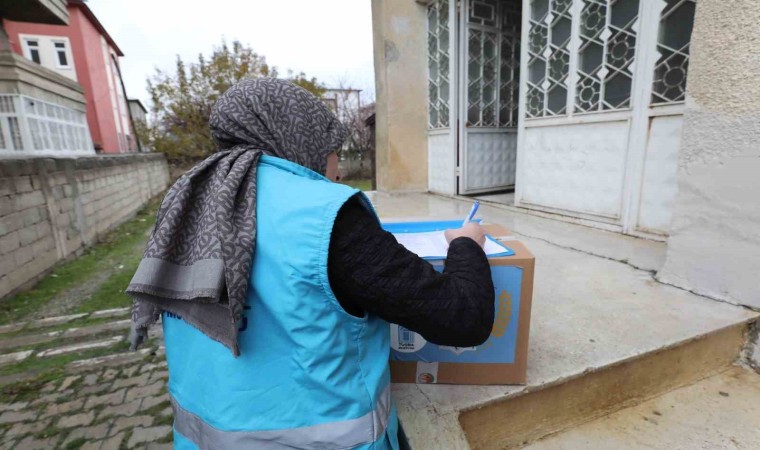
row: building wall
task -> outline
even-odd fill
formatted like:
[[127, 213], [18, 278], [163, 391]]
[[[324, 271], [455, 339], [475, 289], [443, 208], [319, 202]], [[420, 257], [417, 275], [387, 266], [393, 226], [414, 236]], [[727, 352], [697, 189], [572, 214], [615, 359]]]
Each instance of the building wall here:
[[129, 101], [128, 104], [130, 112], [132, 116], [136, 122], [141, 122], [147, 125], [147, 114], [140, 106], [137, 102]]
[[64, 36], [69, 39], [77, 80], [84, 89], [87, 107], [87, 120], [93, 142], [106, 153], [119, 153], [126, 150], [123, 144], [119, 142], [119, 133], [133, 135], [128, 121], [123, 118], [128, 117], [126, 102], [121, 94], [121, 85], [117, 74], [112, 73], [110, 55], [116, 51], [106, 43], [107, 51], [104, 52], [101, 33], [89, 20], [78, 6], [69, 6], [69, 25], [65, 26], [20, 22], [4, 21], [6, 30], [10, 40], [12, 50], [20, 55], [24, 55], [21, 45], [20, 35]]
[[760, 270], [760, 151], [760, 85], [757, 81], [760, 65], [757, 44], [757, 33], [760, 20], [760, 7], [755, 0], [699, 0], [697, 7], [691, 45], [691, 56], [678, 178], [679, 190], [665, 264], [658, 276], [661, 280], [713, 297], [760, 308], [760, 290], [757, 283]]
[[411, 0], [372, 0], [373, 34], [377, 100], [376, 107], [376, 144], [377, 188], [384, 191], [427, 191], [427, 65], [426, 6]]
[[97, 241], [100, 235], [133, 216], [149, 199], [163, 191], [169, 182], [168, 167], [164, 156], [158, 154], [99, 156], [74, 158], [0, 159], [0, 298], [37, 280], [58, 262], [78, 252]]

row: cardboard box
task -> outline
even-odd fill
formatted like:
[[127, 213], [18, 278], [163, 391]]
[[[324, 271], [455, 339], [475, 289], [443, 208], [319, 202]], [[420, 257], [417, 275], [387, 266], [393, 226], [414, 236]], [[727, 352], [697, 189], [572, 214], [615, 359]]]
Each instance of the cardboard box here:
[[[467, 348], [444, 347], [427, 342], [419, 335], [396, 325], [391, 325], [391, 381], [397, 383], [427, 383], [483, 385], [490, 384], [524, 384], [526, 379], [526, 369], [535, 258], [524, 245], [514, 239], [506, 228], [496, 225], [484, 225], [489, 235], [516, 252], [512, 256], [489, 258], [495, 290], [495, 321], [491, 335], [485, 343], [477, 347]], [[436, 269], [442, 272], [445, 261], [431, 261]]]

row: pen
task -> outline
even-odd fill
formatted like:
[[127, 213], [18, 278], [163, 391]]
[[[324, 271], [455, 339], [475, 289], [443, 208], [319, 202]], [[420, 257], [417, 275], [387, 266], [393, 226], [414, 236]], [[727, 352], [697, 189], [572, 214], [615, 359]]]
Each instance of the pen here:
[[479, 207], [479, 201], [475, 201], [467, 217], [464, 221], [462, 225], [463, 226], [472, 221]]

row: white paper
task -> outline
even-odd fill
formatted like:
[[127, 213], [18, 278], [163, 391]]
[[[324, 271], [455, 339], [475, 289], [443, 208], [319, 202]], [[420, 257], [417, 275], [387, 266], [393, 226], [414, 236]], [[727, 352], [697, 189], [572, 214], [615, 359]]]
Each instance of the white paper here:
[[[435, 231], [433, 232], [409, 233], [398, 233], [394, 235], [398, 242], [406, 248], [421, 257], [436, 257], [445, 258], [448, 252], [449, 245], [446, 239], [443, 231]], [[487, 256], [497, 255], [507, 251], [504, 247], [490, 239], [486, 239], [484, 250]]]

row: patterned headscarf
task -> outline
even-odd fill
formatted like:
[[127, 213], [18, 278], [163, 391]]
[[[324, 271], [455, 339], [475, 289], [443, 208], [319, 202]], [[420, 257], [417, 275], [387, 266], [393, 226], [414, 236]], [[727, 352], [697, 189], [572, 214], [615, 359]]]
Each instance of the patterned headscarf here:
[[237, 332], [245, 302], [256, 237], [256, 194], [257, 164], [262, 154], [283, 158], [324, 174], [328, 154], [339, 149], [346, 137], [346, 129], [322, 101], [301, 87], [280, 78], [245, 79], [227, 90], [216, 103], [210, 117], [211, 134], [220, 150], [195, 166], [178, 180], [168, 191], [157, 214], [157, 221], [140, 264], [126, 291], [134, 298], [132, 317], [132, 349], [137, 348], [147, 335], [147, 329], [165, 311], [178, 315], [211, 338], [230, 348], [234, 355], [239, 355]]

